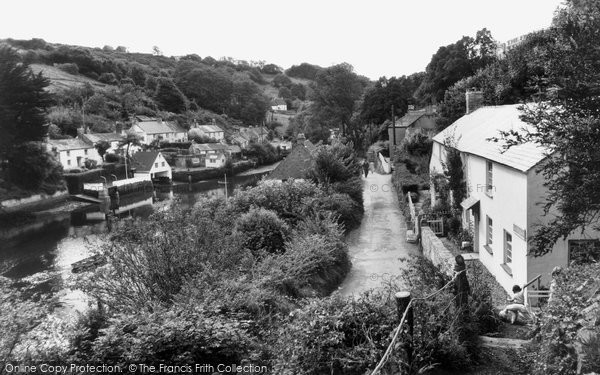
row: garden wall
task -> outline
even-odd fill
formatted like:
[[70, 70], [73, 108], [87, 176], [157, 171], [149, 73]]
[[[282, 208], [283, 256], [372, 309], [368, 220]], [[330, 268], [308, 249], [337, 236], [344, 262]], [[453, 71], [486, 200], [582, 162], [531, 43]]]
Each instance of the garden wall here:
[[454, 255], [446, 248], [442, 242], [433, 232], [429, 227], [423, 226], [421, 229], [421, 243], [423, 254], [429, 260], [436, 266], [445, 273], [450, 276], [452, 276], [455, 262]]

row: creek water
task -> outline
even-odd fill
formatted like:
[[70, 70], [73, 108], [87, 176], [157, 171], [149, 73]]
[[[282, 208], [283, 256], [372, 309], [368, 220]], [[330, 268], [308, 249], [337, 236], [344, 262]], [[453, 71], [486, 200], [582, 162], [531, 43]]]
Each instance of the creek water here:
[[[108, 231], [107, 224], [97, 205], [79, 205], [73, 209], [66, 208], [39, 213], [36, 222], [8, 230], [0, 231], [0, 275], [15, 281], [15, 287], [20, 288], [33, 298], [52, 297], [54, 314], [72, 317], [76, 311], [83, 311], [87, 308], [88, 302], [83, 292], [71, 287], [72, 264], [89, 256], [92, 252], [93, 247], [99, 246], [107, 239], [102, 235]], [[223, 197], [226, 193], [231, 196], [237, 188], [257, 181], [268, 172], [229, 178], [226, 186], [217, 180], [204, 181], [192, 184], [181, 184], [168, 187], [161, 187], [149, 192], [121, 197], [117, 215], [122, 218], [129, 216], [144, 219], [157, 209], [168, 207], [173, 204], [189, 207], [193, 205], [203, 196]]]

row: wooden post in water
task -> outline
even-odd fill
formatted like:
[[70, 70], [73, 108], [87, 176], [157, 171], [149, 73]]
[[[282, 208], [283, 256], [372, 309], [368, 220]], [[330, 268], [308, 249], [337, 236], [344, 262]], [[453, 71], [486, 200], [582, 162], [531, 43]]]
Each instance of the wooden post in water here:
[[395, 299], [396, 299], [398, 319], [401, 320], [404, 313], [408, 307], [408, 310], [405, 323], [408, 325], [408, 332], [410, 336], [410, 340], [406, 340], [405, 348], [407, 355], [407, 362], [410, 366], [412, 362], [412, 338], [414, 331], [414, 325], [413, 308], [408, 306], [411, 300], [411, 295], [410, 291], [403, 291], [395, 293]]

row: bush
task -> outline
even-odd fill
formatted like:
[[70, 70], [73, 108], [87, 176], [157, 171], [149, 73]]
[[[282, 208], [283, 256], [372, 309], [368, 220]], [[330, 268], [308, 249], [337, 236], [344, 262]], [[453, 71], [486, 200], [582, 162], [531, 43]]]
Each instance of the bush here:
[[285, 222], [279, 218], [275, 212], [267, 210], [263, 208], [252, 208], [250, 211], [242, 215], [235, 223], [234, 230], [238, 232], [243, 239], [243, 245], [255, 254], [268, 253], [282, 253], [284, 250], [284, 244], [288, 235], [289, 229]]
[[63, 169], [61, 165], [46, 149], [45, 145], [41, 142], [28, 142], [15, 146], [8, 158], [8, 175], [12, 183], [23, 189], [34, 190], [42, 189], [51, 194], [64, 187], [62, 176]]
[[407, 138], [403, 144], [404, 148], [408, 154], [415, 156], [420, 156], [427, 155], [431, 152], [432, 144], [432, 140], [427, 135], [419, 133], [415, 133]]
[[98, 164], [96, 160], [88, 159], [86, 161], [85, 159], [84, 165], [86, 169], [92, 169], [96, 168], [97, 164]]
[[120, 163], [124, 161], [124, 157], [113, 153], [106, 153], [104, 157], [106, 163]]

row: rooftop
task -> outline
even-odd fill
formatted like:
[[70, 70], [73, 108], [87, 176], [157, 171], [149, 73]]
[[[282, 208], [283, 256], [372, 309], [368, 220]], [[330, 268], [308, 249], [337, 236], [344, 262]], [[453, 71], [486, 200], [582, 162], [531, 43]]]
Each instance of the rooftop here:
[[223, 129], [216, 125], [197, 125], [193, 127], [202, 131], [206, 133], [223, 132]]
[[135, 153], [132, 157], [132, 167], [136, 168], [137, 171], [146, 172], [151, 170], [156, 160], [160, 153], [159, 151], [142, 151]]
[[59, 151], [67, 151], [81, 149], [91, 149], [95, 147], [91, 144], [86, 142], [78, 138], [71, 139], [52, 139], [47, 142], [52, 148], [56, 148], [58, 152]]
[[314, 161], [313, 152], [306, 147], [299, 146], [292, 149], [289, 155], [279, 163], [275, 169], [267, 176], [267, 179], [274, 180], [286, 180], [291, 178], [296, 179], [304, 179], [309, 169], [312, 168]]
[[511, 147], [507, 150], [502, 150], [505, 143], [501, 141], [495, 142], [489, 139], [494, 137], [501, 138], [500, 132], [513, 130], [520, 131], [531, 129], [531, 126], [520, 119], [520, 105], [503, 105], [505, 106], [482, 107], [469, 114], [462, 117], [434, 137], [432, 141], [443, 144], [446, 138], [453, 137], [459, 151], [479, 156], [516, 169], [525, 172], [532, 168], [546, 157], [547, 150], [538, 145], [531, 143], [526, 143]]
[[146, 134], [153, 134], [176, 133], [181, 133], [187, 131], [172, 122], [159, 120], [151, 120], [149, 121], [140, 121], [135, 124], [142, 129]]

